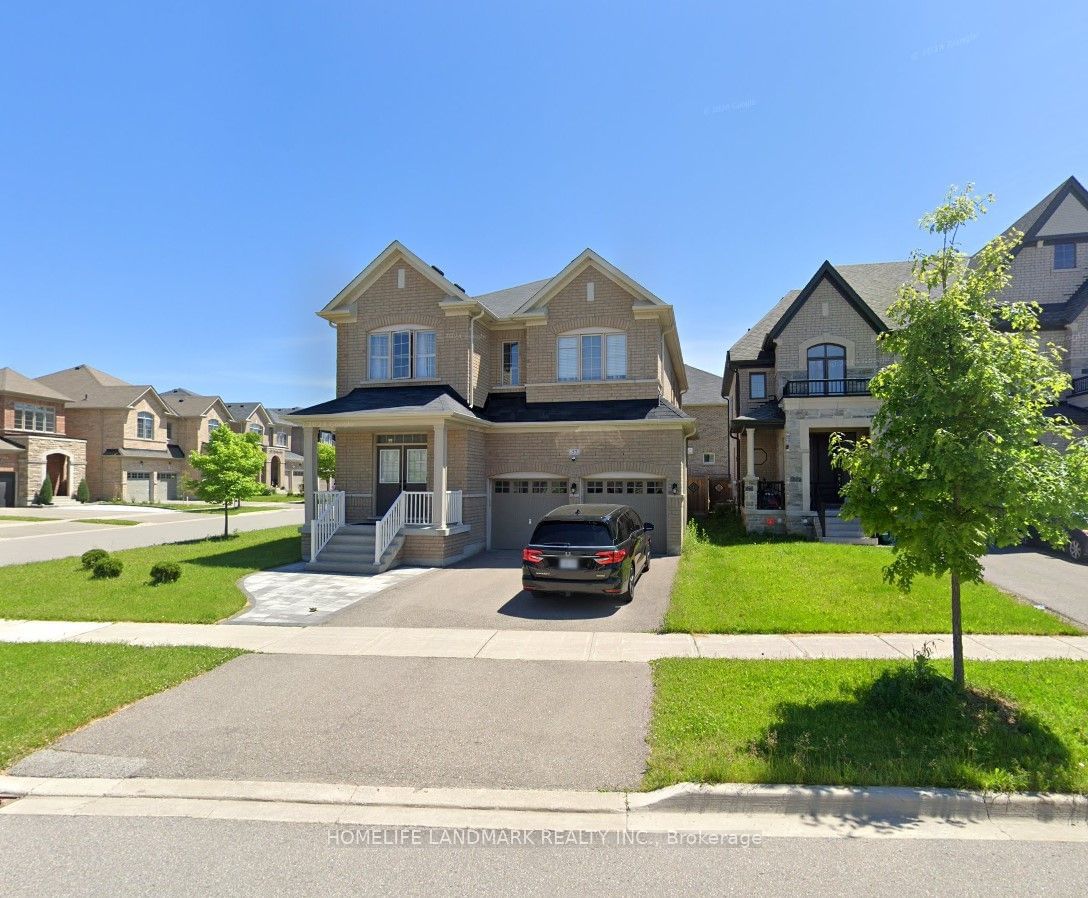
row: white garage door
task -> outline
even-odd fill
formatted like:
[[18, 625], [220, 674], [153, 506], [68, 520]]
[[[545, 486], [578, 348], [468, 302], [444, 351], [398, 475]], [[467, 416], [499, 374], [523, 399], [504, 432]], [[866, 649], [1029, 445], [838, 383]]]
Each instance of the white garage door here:
[[664, 480], [652, 479], [609, 479], [607, 480], [587, 480], [585, 501], [591, 503], [607, 503], [627, 505], [633, 508], [645, 522], [652, 522], [657, 529], [664, 531], [667, 525], [667, 507]]
[[156, 489], [156, 499], [160, 502], [172, 501], [178, 499], [178, 475], [175, 473], [159, 473]]
[[536, 523], [548, 512], [569, 502], [567, 481], [563, 479], [497, 479], [492, 482], [491, 525], [491, 546], [497, 549], [521, 549], [528, 543]]
[[132, 502], [151, 502], [151, 472], [132, 471], [127, 473], [126, 482], [126, 500]]

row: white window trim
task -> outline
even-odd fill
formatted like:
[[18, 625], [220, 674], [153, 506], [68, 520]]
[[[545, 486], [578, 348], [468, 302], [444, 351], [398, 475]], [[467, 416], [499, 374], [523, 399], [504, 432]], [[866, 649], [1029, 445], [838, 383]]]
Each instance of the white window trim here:
[[712, 452], [703, 452], [703, 459], [702, 463], [706, 465], [712, 465], [716, 464], [716, 453]]
[[[432, 325], [391, 325], [373, 329], [367, 333], [366, 344], [366, 380], [372, 382], [419, 380], [432, 380], [437, 379], [438, 336], [436, 327]], [[416, 367], [419, 357], [416, 350], [417, 334], [428, 333], [435, 335], [435, 344], [434, 363], [435, 371], [433, 375], [416, 376]], [[410, 334], [409, 371], [408, 376], [393, 376], [393, 334], [406, 333]], [[389, 335], [385, 357], [385, 376], [373, 377], [371, 367], [371, 337], [380, 335]]]
[[[36, 405], [29, 403], [15, 402], [14, 409], [21, 419], [18, 423], [13, 420], [13, 429], [21, 432], [32, 433], [56, 433], [56, 409], [50, 406]], [[26, 427], [27, 415], [31, 415], [31, 427]], [[43, 423], [41, 428], [36, 426], [39, 414]]]
[[[524, 380], [523, 373], [522, 342], [519, 338], [510, 340], [501, 340], [499, 348], [499, 378], [500, 386], [524, 386]], [[518, 345], [518, 351], [517, 376], [516, 382], [507, 380], [505, 369], [505, 353], [507, 345]]]
[[[149, 412], [138, 412], [136, 418], [136, 433], [137, 439], [151, 440], [155, 439], [155, 432], [156, 428], [154, 415]], [[144, 422], [150, 422], [150, 435], [146, 436], [143, 434], [141, 426]]]
[[[621, 329], [588, 327], [564, 332], [555, 336], [555, 367], [557, 383], [600, 383], [626, 381], [630, 379], [629, 364], [629, 354], [627, 350], [627, 332]], [[601, 340], [601, 376], [597, 378], [583, 378], [582, 373], [582, 338], [587, 336], [599, 336]], [[625, 336], [624, 373], [622, 377], [608, 377], [608, 336]], [[575, 338], [577, 355], [576, 364], [577, 377], [572, 378], [561, 378], [559, 351], [560, 341], [564, 338]]]

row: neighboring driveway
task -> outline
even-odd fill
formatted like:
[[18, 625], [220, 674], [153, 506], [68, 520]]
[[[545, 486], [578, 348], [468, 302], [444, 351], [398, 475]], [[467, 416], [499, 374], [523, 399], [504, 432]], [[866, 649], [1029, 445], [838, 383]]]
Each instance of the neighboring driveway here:
[[15, 775], [115, 777], [132, 776], [361, 783], [374, 785], [608, 789], [639, 786], [644, 769], [651, 692], [650, 666], [645, 664], [413, 659], [248, 655], [88, 726], [15, 765]]
[[[140, 522], [134, 526], [84, 524], [54, 516], [49, 520], [38, 523], [7, 521], [0, 514], [0, 565], [6, 565], [76, 556], [94, 547], [113, 551], [204, 538], [221, 534], [223, 529], [222, 515], [183, 512], [130, 506], [96, 506], [90, 505], [77, 512], [81, 518], [118, 518]], [[303, 507], [299, 504], [237, 515], [230, 518], [230, 530], [244, 532], [303, 523]], [[35, 516], [36, 512], [23, 509], [13, 510]], [[70, 518], [70, 506], [63, 511]]]
[[329, 626], [369, 626], [602, 631], [653, 631], [659, 628], [667, 611], [679, 557], [654, 557], [650, 570], [638, 581], [633, 602], [621, 606], [614, 598], [591, 596], [532, 596], [521, 590], [521, 564], [518, 552], [484, 552], [457, 565], [423, 574], [401, 585], [370, 596], [328, 619]]
[[1034, 604], [1043, 605], [1088, 629], [1088, 565], [1074, 562], [1061, 554], [1018, 548], [991, 553], [984, 558], [985, 580]]

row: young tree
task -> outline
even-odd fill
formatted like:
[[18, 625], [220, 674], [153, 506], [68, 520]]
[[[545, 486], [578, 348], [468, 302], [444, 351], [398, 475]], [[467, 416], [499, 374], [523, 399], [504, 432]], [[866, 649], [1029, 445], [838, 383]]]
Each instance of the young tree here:
[[80, 480], [77, 488], [76, 497], [77, 501], [83, 504], [90, 502], [91, 498], [89, 488], [86, 479], [84, 478]]
[[201, 479], [187, 482], [187, 488], [206, 502], [224, 505], [224, 536], [229, 536], [229, 509], [232, 504], [259, 494], [263, 488], [257, 479], [265, 464], [265, 455], [259, 444], [260, 436], [254, 433], [237, 434], [224, 426], [216, 429], [209, 438], [206, 453], [192, 452], [189, 458], [190, 464], [201, 473]]
[[1070, 422], [1044, 413], [1070, 385], [1070, 378], [1059, 368], [1060, 349], [1039, 344], [1037, 304], [1000, 302], [997, 297], [1011, 282], [1010, 265], [1020, 234], [995, 237], [971, 260], [955, 243], [959, 228], [986, 212], [991, 197], [979, 197], [970, 184], [962, 191], [950, 190], [945, 203], [921, 219], [921, 226], [942, 239], [941, 249], [928, 255], [914, 254], [914, 282], [904, 285], [889, 312], [894, 328], [879, 337], [879, 345], [896, 360], [873, 378], [870, 390], [883, 404], [873, 420], [873, 439], [860, 439], [853, 447], [836, 439], [835, 462], [849, 473], [843, 515], [859, 518], [866, 532], [891, 532], [895, 538], [893, 560], [885, 569], [885, 579], [908, 591], [915, 575], [950, 576], [954, 682], [964, 685], [960, 584], [982, 581], [981, 558], [990, 546], [1018, 545], [1034, 527], [1046, 541], [1059, 545], [1078, 513], [1088, 509], [1088, 440], [1074, 440]]
[[319, 442], [317, 445], [317, 470], [318, 478], [325, 481], [328, 489], [336, 475], [336, 450], [334, 446], [327, 443]]
[[54, 498], [54, 491], [51, 481], [48, 476], [43, 481], [37, 497], [38, 504], [43, 506], [52, 505]]

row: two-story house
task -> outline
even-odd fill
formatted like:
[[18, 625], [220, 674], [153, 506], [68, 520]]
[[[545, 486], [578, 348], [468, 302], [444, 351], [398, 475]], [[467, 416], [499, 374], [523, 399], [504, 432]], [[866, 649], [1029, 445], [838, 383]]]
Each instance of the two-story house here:
[[74, 496], [80, 482], [86, 475], [86, 442], [66, 434], [66, 406], [69, 398], [59, 391], [29, 378], [10, 368], [0, 368], [0, 507], [26, 506], [34, 500], [47, 477], [50, 481], [54, 496], [61, 500]]
[[181, 450], [184, 460], [181, 483], [178, 490], [181, 495], [189, 495], [184, 485], [186, 481], [199, 479], [200, 473], [188, 463], [190, 453], [204, 451], [212, 433], [221, 426], [232, 426], [234, 420], [224, 401], [218, 396], [200, 395], [179, 387], [158, 394], [165, 404], [175, 416], [175, 420], [167, 423], [169, 441]]
[[[749, 528], [861, 538], [857, 525], [836, 520], [844, 474], [831, 465], [829, 438], [835, 431], [851, 436], [867, 433], [880, 403], [869, 394], [869, 378], [891, 361], [876, 344], [877, 335], [891, 326], [886, 314], [901, 285], [913, 279], [910, 261], [840, 266], [825, 261], [802, 290], [789, 292], [728, 350], [722, 392], [730, 401], [730, 430], [734, 436], [733, 469], [742, 480], [744, 515]], [[1088, 427], [1088, 193], [1075, 178], [1069, 178], [1011, 226], [1025, 235], [1012, 264], [1013, 282], [1003, 299], [1037, 301], [1042, 306], [1040, 338], [1065, 348], [1064, 364], [1073, 378], [1073, 391], [1053, 410], [1084, 428]]]
[[722, 395], [722, 376], [688, 365], [685, 367], [688, 386], [682, 397], [682, 407], [685, 413], [695, 419], [697, 430], [688, 445], [688, 514], [698, 514], [707, 512], [716, 506], [735, 499], [730, 474], [730, 444], [727, 400]]
[[226, 405], [233, 419], [230, 427], [238, 433], [257, 433], [260, 438], [260, 443], [266, 458], [264, 467], [259, 478], [261, 483], [277, 491], [289, 491], [287, 468], [290, 449], [290, 435], [286, 427], [276, 425], [273, 415], [259, 402], [227, 402]]
[[[286, 490], [291, 493], [301, 493], [303, 488], [303, 462], [304, 428], [285, 417], [297, 411], [300, 407], [286, 408], [266, 408], [272, 419], [274, 428], [277, 432], [276, 442], [286, 441], [287, 450], [285, 454]], [[318, 435], [318, 443], [336, 444], [334, 434], [328, 431], [320, 431]], [[319, 481], [319, 487], [323, 489], [331, 489], [331, 482]]]
[[80, 365], [37, 378], [38, 382], [68, 397], [65, 413], [68, 434], [86, 441], [86, 478], [93, 499], [122, 499], [135, 502], [162, 501], [177, 497], [185, 455], [170, 437], [178, 419], [150, 385], [134, 385], [87, 365]]
[[[682, 541], [687, 477], [687, 440], [696, 423], [679, 408], [687, 383], [672, 308], [590, 249], [581, 253], [554, 277], [474, 297], [399, 243], [392, 243], [318, 313], [337, 329], [337, 397], [287, 416], [304, 427], [307, 505], [303, 552], [316, 555], [333, 533], [337, 536], [314, 562], [343, 570], [360, 549], [387, 564], [399, 560], [444, 565], [486, 548], [522, 548], [543, 513], [567, 503], [615, 502], [632, 505], [655, 526], [654, 543], [659, 551], [678, 552]], [[319, 430], [336, 433], [338, 494], [315, 495], [313, 461]]]

